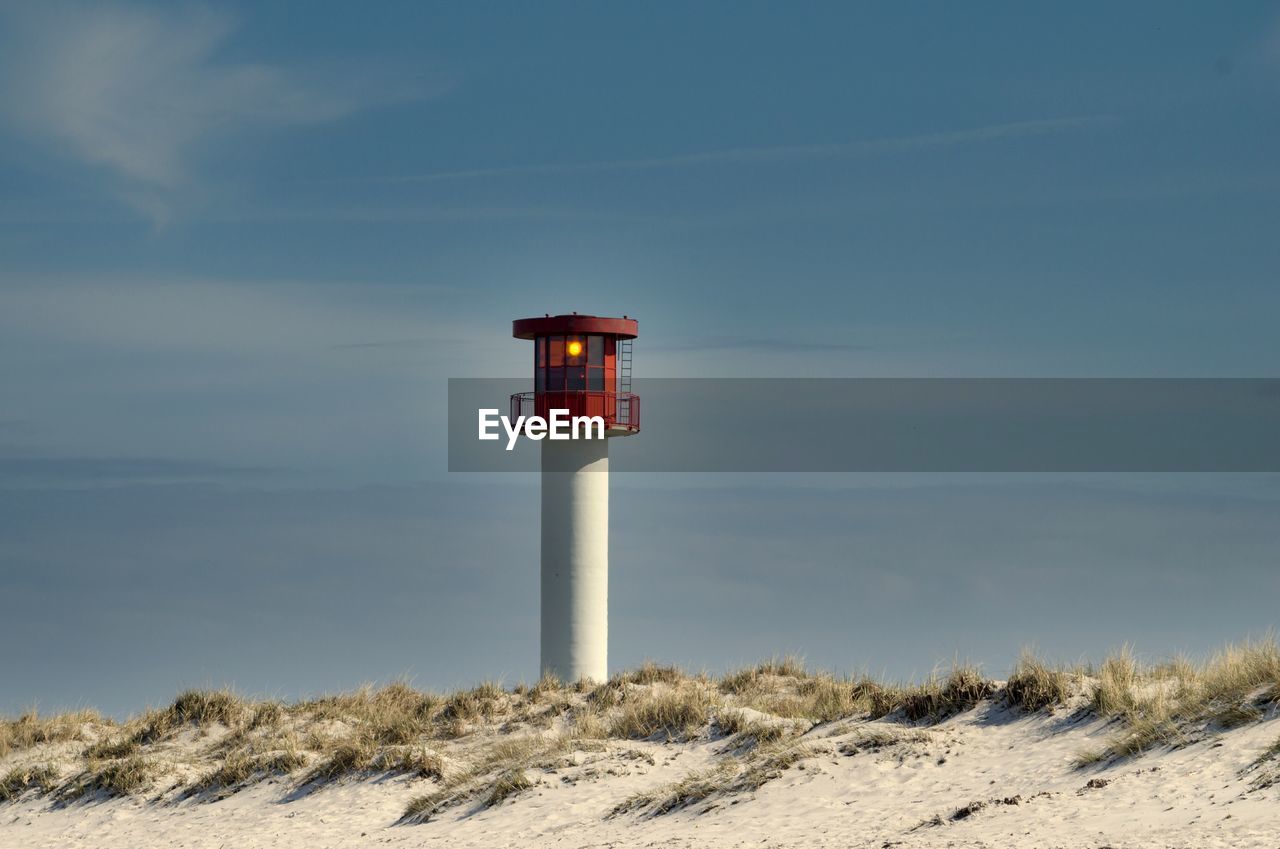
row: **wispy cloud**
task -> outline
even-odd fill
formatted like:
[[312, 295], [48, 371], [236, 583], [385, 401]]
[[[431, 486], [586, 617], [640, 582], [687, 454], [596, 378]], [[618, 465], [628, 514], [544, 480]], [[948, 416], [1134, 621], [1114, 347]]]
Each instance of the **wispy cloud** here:
[[[0, 427], [0, 458], [153, 458], [218, 462], [237, 467], [288, 469], [309, 480], [353, 480], [382, 465], [399, 481], [444, 451], [444, 442], [422, 434], [443, 433], [444, 377], [509, 373], [512, 363], [523, 363], [519, 344], [494, 345], [494, 329], [505, 319], [463, 310], [456, 295], [441, 286], [353, 281], [187, 279], [166, 274], [32, 275], [0, 273], [0, 421], [23, 418], [30, 428]], [[180, 471], [160, 464], [149, 467], [99, 467], [90, 478], [172, 480]], [[55, 463], [21, 468], [0, 462], [0, 491], [20, 473], [25, 487], [61, 474]], [[184, 479], [227, 476], [197, 468]], [[421, 346], [397, 344], [421, 338]]]
[[770, 353], [811, 353], [834, 352], [857, 352], [871, 350], [874, 345], [833, 342], [826, 342], [803, 339], [792, 340], [775, 338], [760, 338], [711, 335], [692, 340], [665, 342], [661, 347], [667, 351], [683, 351], [736, 350]]
[[752, 164], [810, 159], [865, 156], [980, 143], [1004, 139], [1048, 134], [1081, 129], [1109, 122], [1113, 118], [1105, 115], [1086, 115], [1005, 123], [950, 131], [836, 143], [731, 148], [658, 157], [608, 160], [577, 163], [549, 163], [439, 171], [421, 174], [378, 177], [375, 181], [425, 183], [507, 177], [675, 168], [702, 165]]
[[218, 53], [236, 28], [233, 18], [203, 7], [152, 8], [126, 5], [44, 3], [0, 13], [0, 74], [0, 115], [35, 137], [52, 141], [66, 154], [107, 170], [120, 197], [157, 222], [163, 222], [196, 181], [192, 161], [196, 149], [211, 138], [249, 129], [278, 128], [334, 121], [377, 101], [347, 82], [326, 82], [292, 69], [225, 59]]
[[446, 286], [381, 284], [370, 282], [335, 283], [301, 282], [237, 282], [161, 277], [138, 279], [95, 275], [90, 279], [31, 278], [0, 274], [0, 338], [14, 344], [88, 345], [103, 350], [132, 351], [150, 354], [202, 353], [241, 356], [300, 354], [388, 340], [466, 338], [470, 329], [458, 318], [448, 322], [438, 316], [439, 304], [452, 290]]
[[417, 349], [429, 347], [439, 340], [423, 338], [363, 342], [340, 344], [331, 346], [329, 350], [341, 351], [352, 350], [397, 349]]
[[140, 484], [151, 483], [238, 481], [283, 474], [285, 470], [262, 467], [238, 466], [198, 460], [178, 460], [162, 458], [54, 457], [0, 457], [0, 489], [57, 488], [86, 486], [117, 486], [124, 483]]

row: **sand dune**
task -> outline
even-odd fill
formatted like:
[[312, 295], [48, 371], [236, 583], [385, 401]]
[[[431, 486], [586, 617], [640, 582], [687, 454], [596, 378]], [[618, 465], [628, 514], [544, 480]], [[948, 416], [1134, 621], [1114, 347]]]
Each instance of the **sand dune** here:
[[[0, 807], [0, 847], [341, 847], [366, 845], [466, 847], [792, 847], [1275, 847], [1280, 844], [1280, 772], [1276, 692], [1265, 688], [1247, 695], [1247, 718], [1190, 725], [1136, 755], [1083, 758], [1122, 737], [1132, 720], [1098, 715], [1090, 681], [1053, 706], [1032, 711], [1016, 706], [1002, 682], [950, 715], [910, 720], [900, 706], [877, 719], [855, 716], [820, 721], [776, 715], [724, 696], [707, 714], [674, 719], [646, 739], [629, 739], [629, 724], [674, 693], [708, 693], [717, 683], [684, 679], [616, 685], [611, 710], [586, 713], [606, 689], [490, 694], [494, 707], [459, 723], [462, 694], [429, 709], [432, 723], [455, 722], [457, 727], [362, 760], [316, 741], [350, 739], [356, 722], [330, 718], [361, 703], [328, 703], [308, 716], [299, 763], [223, 785], [209, 780], [210, 759], [252, 744], [259, 708], [242, 706], [244, 719], [165, 726], [143, 748], [154, 772], [143, 788], [118, 796], [97, 789], [70, 796], [79, 750], [147, 733], [145, 724], [89, 726], [79, 740], [52, 740], [12, 750], [0, 760], [0, 776], [24, 765], [61, 762], [63, 773], [46, 789], [17, 789]], [[782, 677], [769, 696], [773, 702], [815, 688]], [[403, 704], [408, 688], [387, 695]], [[325, 768], [354, 757], [349, 769]], [[362, 704], [381, 704], [375, 691]]]

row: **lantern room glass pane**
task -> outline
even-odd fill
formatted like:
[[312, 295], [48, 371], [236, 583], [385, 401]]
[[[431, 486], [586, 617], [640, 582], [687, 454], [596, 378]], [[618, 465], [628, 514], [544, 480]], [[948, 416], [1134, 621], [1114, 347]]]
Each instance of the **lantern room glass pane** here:
[[580, 336], [567, 336], [565, 343], [565, 364], [568, 366], [576, 366], [585, 364], [587, 352], [585, 339]]
[[603, 391], [605, 386], [604, 368], [588, 368], [587, 373], [587, 389], [591, 391]]
[[564, 389], [565, 369], [562, 367], [552, 367], [547, 370], [547, 382], [546, 391], [560, 391]]
[[546, 385], [546, 370], [543, 368], [538, 368], [535, 372], [535, 391], [540, 393], [545, 391]]
[[564, 366], [564, 337], [560, 336], [554, 337], [548, 337], [549, 349], [549, 365], [552, 367]]
[[540, 337], [535, 340], [536, 367], [546, 367], [546, 353], [547, 341], [545, 337]]
[[588, 336], [587, 349], [587, 364], [593, 366], [602, 366], [604, 363], [604, 337], [597, 335]]
[[586, 388], [585, 368], [570, 368], [566, 370], [566, 390], [582, 390]]

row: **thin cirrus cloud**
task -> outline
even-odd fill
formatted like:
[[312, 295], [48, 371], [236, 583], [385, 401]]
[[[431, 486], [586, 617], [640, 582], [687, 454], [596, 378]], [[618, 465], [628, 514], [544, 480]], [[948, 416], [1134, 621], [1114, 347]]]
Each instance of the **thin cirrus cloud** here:
[[474, 331], [460, 317], [444, 323], [437, 317], [440, 302], [451, 290], [444, 286], [418, 285], [394, 286], [362, 281], [351, 283], [231, 281], [188, 279], [163, 276], [139, 279], [99, 275], [68, 279], [0, 275], [0, 351], [8, 344], [52, 347], [71, 345], [103, 350], [238, 356], [291, 355], [319, 352], [341, 346], [419, 338], [435, 339]]
[[1004, 123], [947, 131], [833, 143], [731, 148], [667, 156], [572, 163], [548, 163], [438, 171], [422, 174], [394, 175], [370, 178], [371, 182], [426, 183], [520, 176], [554, 175], [616, 171], [635, 171], [707, 165], [754, 164], [814, 159], [867, 156], [975, 144], [1013, 138], [1044, 135], [1090, 128], [1110, 122], [1114, 117], [1107, 115], [1082, 115]]
[[200, 183], [193, 163], [198, 149], [213, 138], [252, 129], [275, 129], [334, 122], [368, 106], [422, 94], [383, 86], [375, 97], [348, 74], [338, 83], [274, 65], [224, 60], [218, 53], [237, 27], [229, 16], [204, 8], [159, 9], [139, 6], [53, 3], [8, 11], [0, 17], [4, 34], [0, 36], [0, 117], [37, 140], [53, 141], [61, 153], [106, 171], [115, 194], [158, 224], [165, 222]]
[[225, 464], [205, 461], [142, 457], [18, 457], [0, 457], [0, 490], [19, 490], [118, 486], [132, 484], [162, 484], [204, 482], [234, 482], [286, 474], [286, 469]]

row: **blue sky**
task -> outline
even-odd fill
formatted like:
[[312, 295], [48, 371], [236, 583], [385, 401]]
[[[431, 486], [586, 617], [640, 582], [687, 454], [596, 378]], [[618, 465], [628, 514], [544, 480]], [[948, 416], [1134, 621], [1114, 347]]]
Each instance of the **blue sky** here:
[[[535, 674], [536, 480], [446, 473], [442, 407], [447, 377], [522, 375], [528, 350], [508, 335], [512, 317], [573, 310], [640, 317], [639, 376], [1275, 376], [1280, 295], [1280, 3], [1229, 4], [1079, 4], [1053, 11], [1009, 3], [967, 9], [953, 4], [537, 4], [0, 4], [0, 640], [48, 647], [5, 655], [0, 710], [90, 702], [117, 713], [164, 700], [180, 685], [233, 683], [249, 691], [295, 695], [407, 674], [426, 687]], [[715, 669], [789, 650], [822, 665], [917, 676], [959, 653], [1000, 672], [1024, 642], [1071, 660], [1130, 640], [1149, 652], [1199, 651], [1274, 625], [1277, 481], [1268, 476], [719, 476], [660, 475], [614, 481], [614, 665], [650, 656]]]

